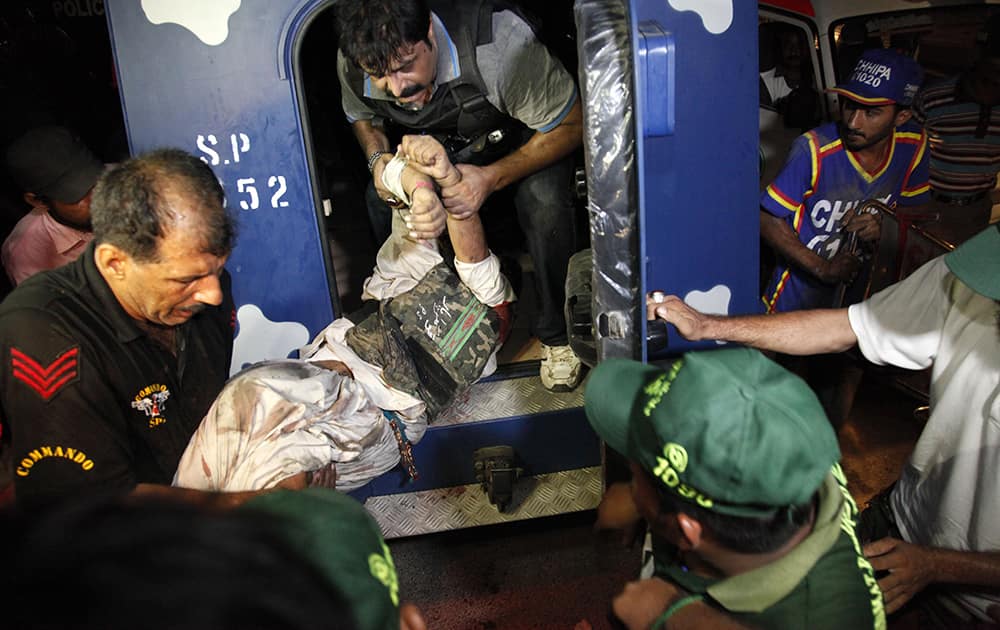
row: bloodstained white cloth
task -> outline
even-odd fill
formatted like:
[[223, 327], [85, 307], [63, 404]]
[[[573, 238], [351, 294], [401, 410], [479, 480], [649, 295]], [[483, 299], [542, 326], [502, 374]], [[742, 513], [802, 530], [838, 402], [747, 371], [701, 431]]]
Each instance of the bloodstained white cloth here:
[[287, 360], [257, 364], [237, 374], [225, 386], [194, 435], [181, 459], [174, 480], [176, 486], [216, 491], [236, 491], [266, 488], [293, 474], [320, 469], [331, 462], [336, 463], [337, 488], [346, 491], [358, 487], [395, 466], [399, 458], [397, 443], [379, 408], [373, 404], [361, 386], [352, 378], [304, 361]]

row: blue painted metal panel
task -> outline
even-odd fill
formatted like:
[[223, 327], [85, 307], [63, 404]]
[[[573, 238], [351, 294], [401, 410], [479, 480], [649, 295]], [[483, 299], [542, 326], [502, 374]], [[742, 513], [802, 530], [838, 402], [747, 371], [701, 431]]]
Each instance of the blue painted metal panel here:
[[519, 455], [518, 465], [524, 468], [524, 475], [536, 475], [601, 465], [601, 453], [598, 439], [585, 418], [582, 408], [569, 410], [458, 425], [430, 427], [422, 440], [413, 449], [414, 457], [420, 476], [419, 480], [409, 484], [403, 471], [397, 468], [351, 493], [360, 499], [378, 495], [393, 494], [464, 485], [476, 483], [473, 467], [473, 452], [482, 446], [511, 445]]
[[331, 289], [327, 245], [309, 169], [301, 116], [289, 72], [289, 48], [304, 17], [324, 0], [224, 0], [192, 6], [167, 0], [106, 0], [106, 5], [130, 144], [133, 154], [161, 146], [177, 146], [200, 156], [210, 164], [224, 185], [228, 207], [239, 219], [239, 241], [226, 269], [232, 274], [239, 324], [233, 367], [265, 358], [283, 357], [307, 341], [333, 319], [335, 294]]
[[[728, 0], [700, 1], [678, 0], [630, 0], [631, 25], [634, 42], [637, 128], [642, 133], [638, 141], [641, 250], [644, 293], [656, 289], [681, 296], [702, 310], [732, 313], [759, 312], [757, 289], [759, 245], [758, 188], [757, 3]], [[673, 334], [667, 352], [674, 353], [693, 347]]]

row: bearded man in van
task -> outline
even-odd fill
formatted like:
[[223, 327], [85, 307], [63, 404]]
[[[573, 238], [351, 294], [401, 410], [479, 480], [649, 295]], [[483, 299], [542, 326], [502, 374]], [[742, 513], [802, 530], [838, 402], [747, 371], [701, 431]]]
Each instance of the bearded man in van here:
[[[533, 262], [539, 307], [531, 330], [543, 345], [540, 378], [545, 387], [553, 391], [570, 391], [580, 383], [583, 373], [581, 363], [569, 346], [564, 310], [568, 260], [577, 248], [571, 185], [573, 171], [571, 154], [582, 144], [582, 112], [574, 79], [537, 37], [535, 25], [519, 8], [500, 0], [455, 3], [431, 0], [345, 0], [337, 4], [339, 43], [338, 67], [343, 108], [364, 153], [373, 179], [366, 196], [377, 239], [389, 237], [389, 212], [384, 202], [394, 197], [380, 182], [398, 136], [407, 133], [431, 133], [449, 149], [449, 159], [457, 165], [462, 178], [440, 191], [446, 212], [460, 219], [479, 213], [499, 190], [514, 186], [514, 209]], [[493, 211], [510, 215], [510, 208], [495, 207]]]

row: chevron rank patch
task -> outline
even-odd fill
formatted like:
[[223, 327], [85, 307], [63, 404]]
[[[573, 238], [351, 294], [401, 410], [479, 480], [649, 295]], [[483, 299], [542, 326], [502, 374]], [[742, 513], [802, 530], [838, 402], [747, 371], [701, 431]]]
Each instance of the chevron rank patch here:
[[58, 355], [51, 363], [43, 364], [33, 357], [14, 347], [10, 349], [10, 364], [13, 377], [26, 385], [45, 401], [49, 401], [53, 396], [65, 386], [79, 379], [79, 349], [77, 345]]

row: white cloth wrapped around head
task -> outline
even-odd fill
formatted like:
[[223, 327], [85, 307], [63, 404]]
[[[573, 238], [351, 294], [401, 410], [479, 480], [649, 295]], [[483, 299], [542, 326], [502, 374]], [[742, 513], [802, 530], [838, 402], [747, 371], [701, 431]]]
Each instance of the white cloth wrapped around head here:
[[351, 377], [304, 361], [286, 360], [260, 363], [250, 367], [230, 379], [206, 415], [181, 458], [173, 485], [215, 491], [261, 490], [299, 472], [318, 470], [332, 462], [336, 463], [338, 489], [351, 490], [394, 467], [400, 461], [397, 443], [380, 409], [372, 403], [362, 387]]

